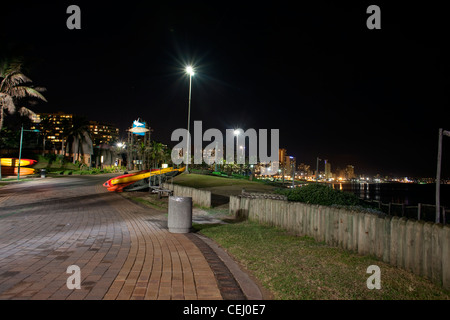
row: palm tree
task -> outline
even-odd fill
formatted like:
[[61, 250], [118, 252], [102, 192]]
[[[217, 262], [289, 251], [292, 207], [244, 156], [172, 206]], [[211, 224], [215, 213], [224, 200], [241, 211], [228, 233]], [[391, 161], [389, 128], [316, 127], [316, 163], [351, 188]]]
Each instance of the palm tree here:
[[142, 162], [141, 169], [146, 170], [148, 165], [146, 159], [146, 155], [148, 151], [148, 147], [144, 142], [140, 142], [137, 146], [138, 157]]
[[64, 158], [66, 154], [66, 143], [69, 137], [72, 127], [72, 122], [67, 119], [62, 119], [61, 128], [62, 126], [61, 141], [61, 153], [63, 157]]
[[[10, 63], [5, 61], [0, 64], [0, 80], [1, 78], [0, 87], [0, 130], [2, 130], [5, 113], [5, 111], [11, 114], [16, 111], [16, 103], [22, 99], [27, 98], [33, 98], [42, 100], [47, 102], [44, 96], [40, 93], [46, 90], [40, 87], [31, 87], [31, 79], [24, 75], [21, 70], [22, 64], [18, 61], [14, 61]], [[28, 108], [21, 106], [18, 111], [20, 115], [29, 117], [30, 119], [36, 114]]]
[[152, 141], [151, 146], [151, 159], [153, 159], [155, 168], [159, 167], [160, 162], [164, 160], [165, 149], [163, 144], [155, 141]]
[[164, 146], [163, 151], [162, 159], [161, 159], [163, 163], [167, 163], [170, 164], [171, 162], [171, 149], [167, 148], [167, 146]]
[[73, 161], [74, 165], [77, 160], [80, 160], [80, 156], [83, 154], [93, 154], [93, 145], [92, 140], [90, 136], [89, 129], [89, 123], [87, 119], [80, 117], [74, 116], [72, 123], [72, 127], [68, 130], [67, 135], [67, 141], [72, 143]]

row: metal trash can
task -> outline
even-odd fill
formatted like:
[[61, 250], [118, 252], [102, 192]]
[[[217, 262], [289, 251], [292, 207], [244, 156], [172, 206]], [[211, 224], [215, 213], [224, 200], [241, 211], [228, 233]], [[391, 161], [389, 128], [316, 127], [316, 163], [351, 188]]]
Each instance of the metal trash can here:
[[169, 232], [174, 233], [187, 233], [191, 232], [192, 224], [192, 197], [186, 197], [170, 196], [168, 203], [168, 226]]
[[41, 178], [46, 178], [46, 169], [40, 169]]

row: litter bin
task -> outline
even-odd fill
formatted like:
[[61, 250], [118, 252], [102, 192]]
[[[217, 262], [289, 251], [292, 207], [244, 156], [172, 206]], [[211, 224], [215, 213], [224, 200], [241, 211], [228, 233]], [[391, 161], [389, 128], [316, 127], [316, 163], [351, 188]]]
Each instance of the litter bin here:
[[46, 169], [42, 169], [40, 170], [41, 178], [45, 178], [46, 176]]
[[190, 233], [192, 226], [192, 197], [186, 197], [170, 196], [168, 203], [168, 226], [169, 232], [174, 233]]

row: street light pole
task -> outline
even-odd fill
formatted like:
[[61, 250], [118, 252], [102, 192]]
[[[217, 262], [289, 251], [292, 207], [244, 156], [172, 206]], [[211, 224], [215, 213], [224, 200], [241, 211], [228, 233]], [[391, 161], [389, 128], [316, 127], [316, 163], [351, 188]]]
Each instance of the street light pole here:
[[188, 113], [187, 134], [187, 148], [186, 153], [187, 157], [186, 162], [186, 173], [189, 173], [190, 152], [190, 119], [191, 99], [192, 78], [194, 74], [193, 68], [189, 65], [186, 69], [186, 71], [189, 75], [189, 92], [188, 109]]
[[441, 128], [439, 129], [438, 148], [437, 163], [436, 184], [436, 213], [435, 222], [438, 223], [440, 222], [440, 181], [441, 172], [442, 150], [442, 141], [443, 135], [445, 135], [450, 136], [450, 131], [446, 131]]
[[20, 169], [21, 157], [22, 149], [23, 133], [24, 131], [35, 132], [39, 132], [41, 131], [37, 129], [33, 130], [29, 130], [23, 129], [23, 125], [22, 123], [21, 129], [20, 144], [19, 151], [19, 155], [18, 172], [18, 176], [17, 180], [20, 180]]
[[295, 162], [292, 162], [292, 188], [295, 188]]
[[18, 176], [17, 180], [20, 180], [20, 170], [21, 156], [22, 148], [23, 132], [23, 124], [21, 128], [20, 144], [19, 155], [18, 172]]

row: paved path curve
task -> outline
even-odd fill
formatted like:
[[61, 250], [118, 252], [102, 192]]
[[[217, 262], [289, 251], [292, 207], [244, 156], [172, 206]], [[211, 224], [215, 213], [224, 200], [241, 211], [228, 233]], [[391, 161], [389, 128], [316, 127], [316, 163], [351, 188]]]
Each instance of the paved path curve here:
[[[166, 219], [164, 213], [137, 205], [116, 194], [107, 192], [101, 185], [109, 176], [81, 176], [43, 179], [0, 187], [0, 299], [190, 299], [223, 299], [211, 267], [198, 247], [185, 234], [170, 234], [164, 226]], [[67, 289], [67, 280], [70, 275], [66, 272], [69, 265], [78, 265], [81, 271], [81, 289]]]

